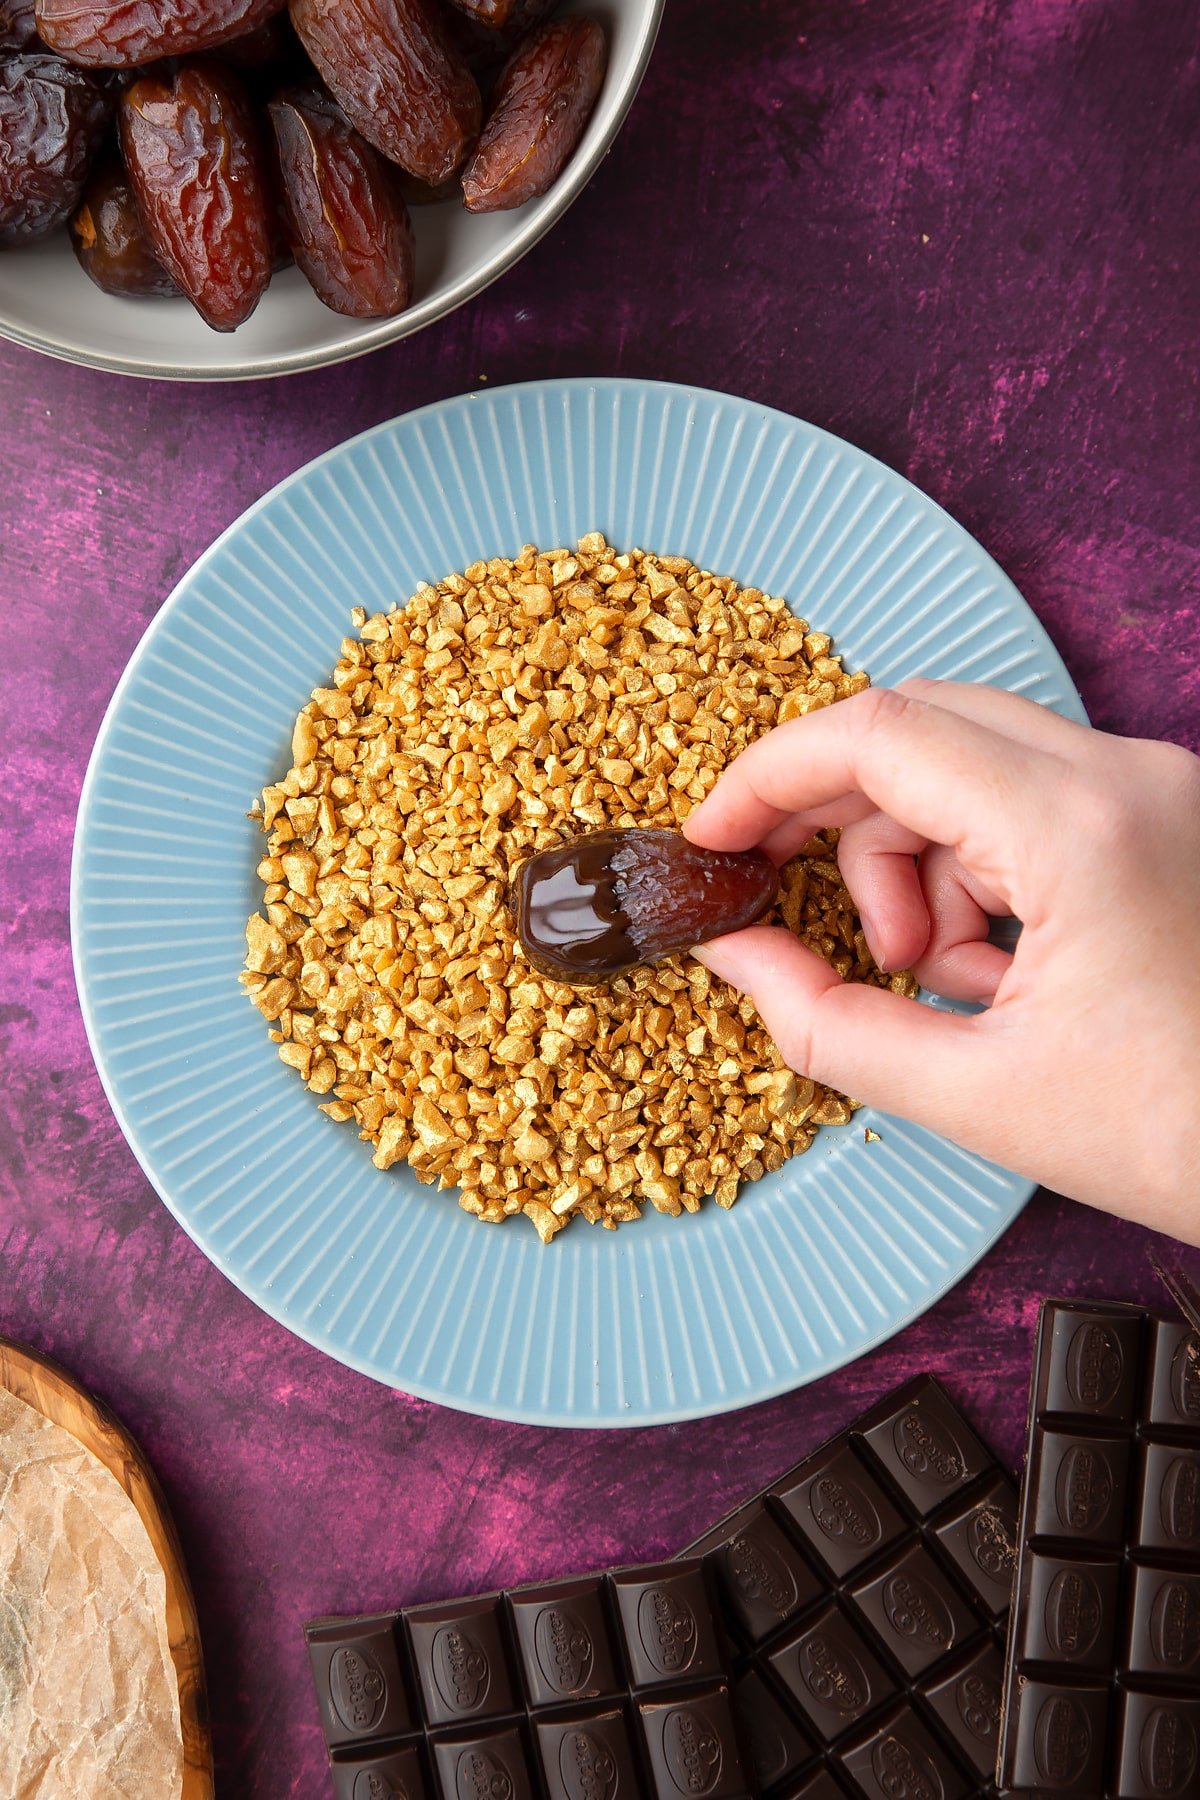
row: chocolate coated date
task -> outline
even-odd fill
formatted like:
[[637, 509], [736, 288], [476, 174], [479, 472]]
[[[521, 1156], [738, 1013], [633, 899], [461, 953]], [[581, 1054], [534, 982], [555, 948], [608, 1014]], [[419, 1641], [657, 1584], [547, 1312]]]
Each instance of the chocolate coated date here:
[[233, 330], [252, 313], [268, 283], [272, 265], [269, 202], [253, 114], [243, 88], [231, 71], [215, 65], [194, 64], [182, 67], [169, 82], [144, 76], [123, 94], [119, 111], [120, 142], [138, 210], [154, 251], [207, 323], [215, 330]]
[[468, 211], [485, 212], [510, 209], [544, 193], [556, 180], [577, 145], [597, 99], [605, 72], [607, 49], [603, 29], [597, 22], [580, 17], [546, 23], [518, 50], [499, 78], [493, 99], [493, 108], [475, 151], [463, 172], [463, 192]]
[[189, 54], [219, 46], [254, 30], [282, 9], [285, 0], [36, 0], [37, 31], [49, 46], [72, 61], [91, 67], [130, 68], [165, 57]]
[[649, 964], [753, 923], [773, 904], [780, 884], [776, 867], [762, 851], [715, 852], [693, 844], [678, 832], [652, 828], [617, 828], [588, 833], [526, 859], [517, 872], [513, 890], [519, 940], [528, 960], [555, 979], [586, 983], [627, 971], [640, 963]]
[[323, 303], [339, 314], [362, 318], [392, 317], [407, 308], [412, 296], [415, 255], [411, 221], [395, 180], [397, 174], [351, 125], [334, 101], [316, 92], [282, 94], [268, 106], [279, 155], [291, 247], [295, 260]]
[[114, 159], [101, 165], [91, 177], [81, 203], [70, 222], [72, 244], [78, 261], [91, 280], [105, 293], [128, 297], [179, 296], [179, 287], [153, 251], [138, 212], [124, 167]]
[[17, 244], [44, 234], [66, 220], [79, 201], [89, 167], [101, 138], [111, 108], [104, 92], [89, 75], [46, 53], [32, 52], [0, 61], [0, 245]]
[[305, 49], [352, 123], [372, 145], [420, 180], [435, 186], [459, 169], [478, 132], [481, 112], [479, 87], [458, 50], [452, 45], [431, 0], [313, 0], [290, 0], [290, 16]]

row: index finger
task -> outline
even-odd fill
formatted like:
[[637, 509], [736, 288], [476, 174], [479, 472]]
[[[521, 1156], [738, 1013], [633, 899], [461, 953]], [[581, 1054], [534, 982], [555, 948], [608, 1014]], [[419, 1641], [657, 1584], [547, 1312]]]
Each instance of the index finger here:
[[873, 689], [774, 728], [740, 755], [684, 824], [691, 840], [714, 849], [744, 849], [758, 844], [787, 818], [858, 794], [930, 842], [952, 845], [970, 862], [973, 849], [1029, 854], [1031, 792], [1043, 821], [1055, 787], [1045, 779], [1055, 759], [949, 710], [891, 690]]

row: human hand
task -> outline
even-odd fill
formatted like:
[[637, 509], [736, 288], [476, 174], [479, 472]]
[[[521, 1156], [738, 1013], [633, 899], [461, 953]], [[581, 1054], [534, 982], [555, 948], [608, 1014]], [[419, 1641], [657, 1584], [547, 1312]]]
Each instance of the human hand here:
[[[947, 1014], [883, 989], [848, 984], [784, 928], [759, 926], [701, 945], [695, 953], [715, 974], [750, 994], [789, 1066], [872, 1105], [905, 1116], [1067, 1195], [1200, 1244], [1200, 760], [1176, 746], [1110, 736], [1070, 722], [1024, 699], [991, 688], [917, 680], [893, 690], [872, 690], [773, 729], [738, 757], [684, 827], [689, 838], [715, 849], [765, 848], [781, 863], [822, 827], [840, 825], [839, 863], [873, 954], [883, 969], [914, 968], [923, 988], [989, 1008], [973, 1018]], [[990, 915], [1012, 915], [1024, 925], [1014, 955], [987, 942]]]

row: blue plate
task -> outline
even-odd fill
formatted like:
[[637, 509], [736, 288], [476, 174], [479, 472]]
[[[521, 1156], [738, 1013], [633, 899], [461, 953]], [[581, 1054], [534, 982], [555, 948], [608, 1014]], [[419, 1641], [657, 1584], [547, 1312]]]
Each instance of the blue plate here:
[[384, 609], [426, 581], [530, 541], [553, 548], [599, 528], [617, 545], [655, 548], [784, 596], [880, 684], [917, 673], [999, 684], [1082, 718], [1082, 708], [1060, 659], [1013, 585], [963, 529], [898, 475], [844, 442], [783, 414], [721, 394], [626, 380], [575, 380], [466, 395], [385, 424], [321, 457], [258, 502], [196, 563], [155, 618], [121, 680], [102, 727], [83, 789], [72, 875], [72, 935], [82, 1010], [105, 1089], [130, 1146], [167, 1206], [215, 1264], [272, 1316], [345, 1363], [408, 1392], [489, 1416], [574, 1426], [651, 1424], [732, 1409], [801, 1385], [852, 1359], [921, 1313], [976, 1262], [1023, 1206], [1031, 1186], [908, 1124], [863, 1113], [724, 1210], [671, 1220], [653, 1213], [613, 1234], [577, 1222], [547, 1249], [525, 1222], [486, 1228], [400, 1168], [381, 1174], [351, 1127], [334, 1126], [276, 1054], [238, 984], [247, 915], [259, 905], [260, 834], [245, 816], [261, 787], [289, 765], [291, 724], [311, 689], [328, 678], [353, 605]]

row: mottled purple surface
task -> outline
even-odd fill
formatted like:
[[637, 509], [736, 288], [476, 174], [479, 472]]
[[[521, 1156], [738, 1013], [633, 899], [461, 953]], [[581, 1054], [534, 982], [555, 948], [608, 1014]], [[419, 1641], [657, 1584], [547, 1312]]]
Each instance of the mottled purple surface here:
[[[1152, 1297], [1143, 1233], [1041, 1195], [973, 1277], [889, 1346], [808, 1391], [729, 1418], [612, 1439], [483, 1423], [391, 1393], [327, 1360], [263, 1317], [205, 1262], [146, 1185], [109, 1114], [87, 1050], [68, 963], [67, 885], [73, 815], [87, 754], [120, 669], [171, 585], [206, 544], [267, 486], [353, 431], [479, 382], [614, 371], [722, 386], [786, 408], [846, 436], [907, 473], [974, 531], [1017, 580], [1060, 647], [1099, 725], [1198, 743], [1200, 690], [1196, 333], [1200, 270], [1200, 15], [1195, 7], [1098, 0], [671, 0], [649, 78], [614, 152], [566, 221], [515, 272], [439, 328], [360, 363], [281, 383], [205, 389], [138, 385], [0, 348], [0, 653], [12, 677], [0, 746], [4, 847], [0, 886], [0, 1329], [59, 1357], [114, 1405], [154, 1459], [177, 1518], [196, 1585], [209, 1669], [220, 1795], [270, 1799], [327, 1792], [299, 1625], [313, 1611], [375, 1607], [670, 1550], [889, 1385], [924, 1366], [942, 1371], [1011, 1463], [1017, 1462], [1036, 1296], [1058, 1290]], [[1139, 1129], [1136, 1071], [1125, 1094], [1096, 1096], [1095, 1130]]]

